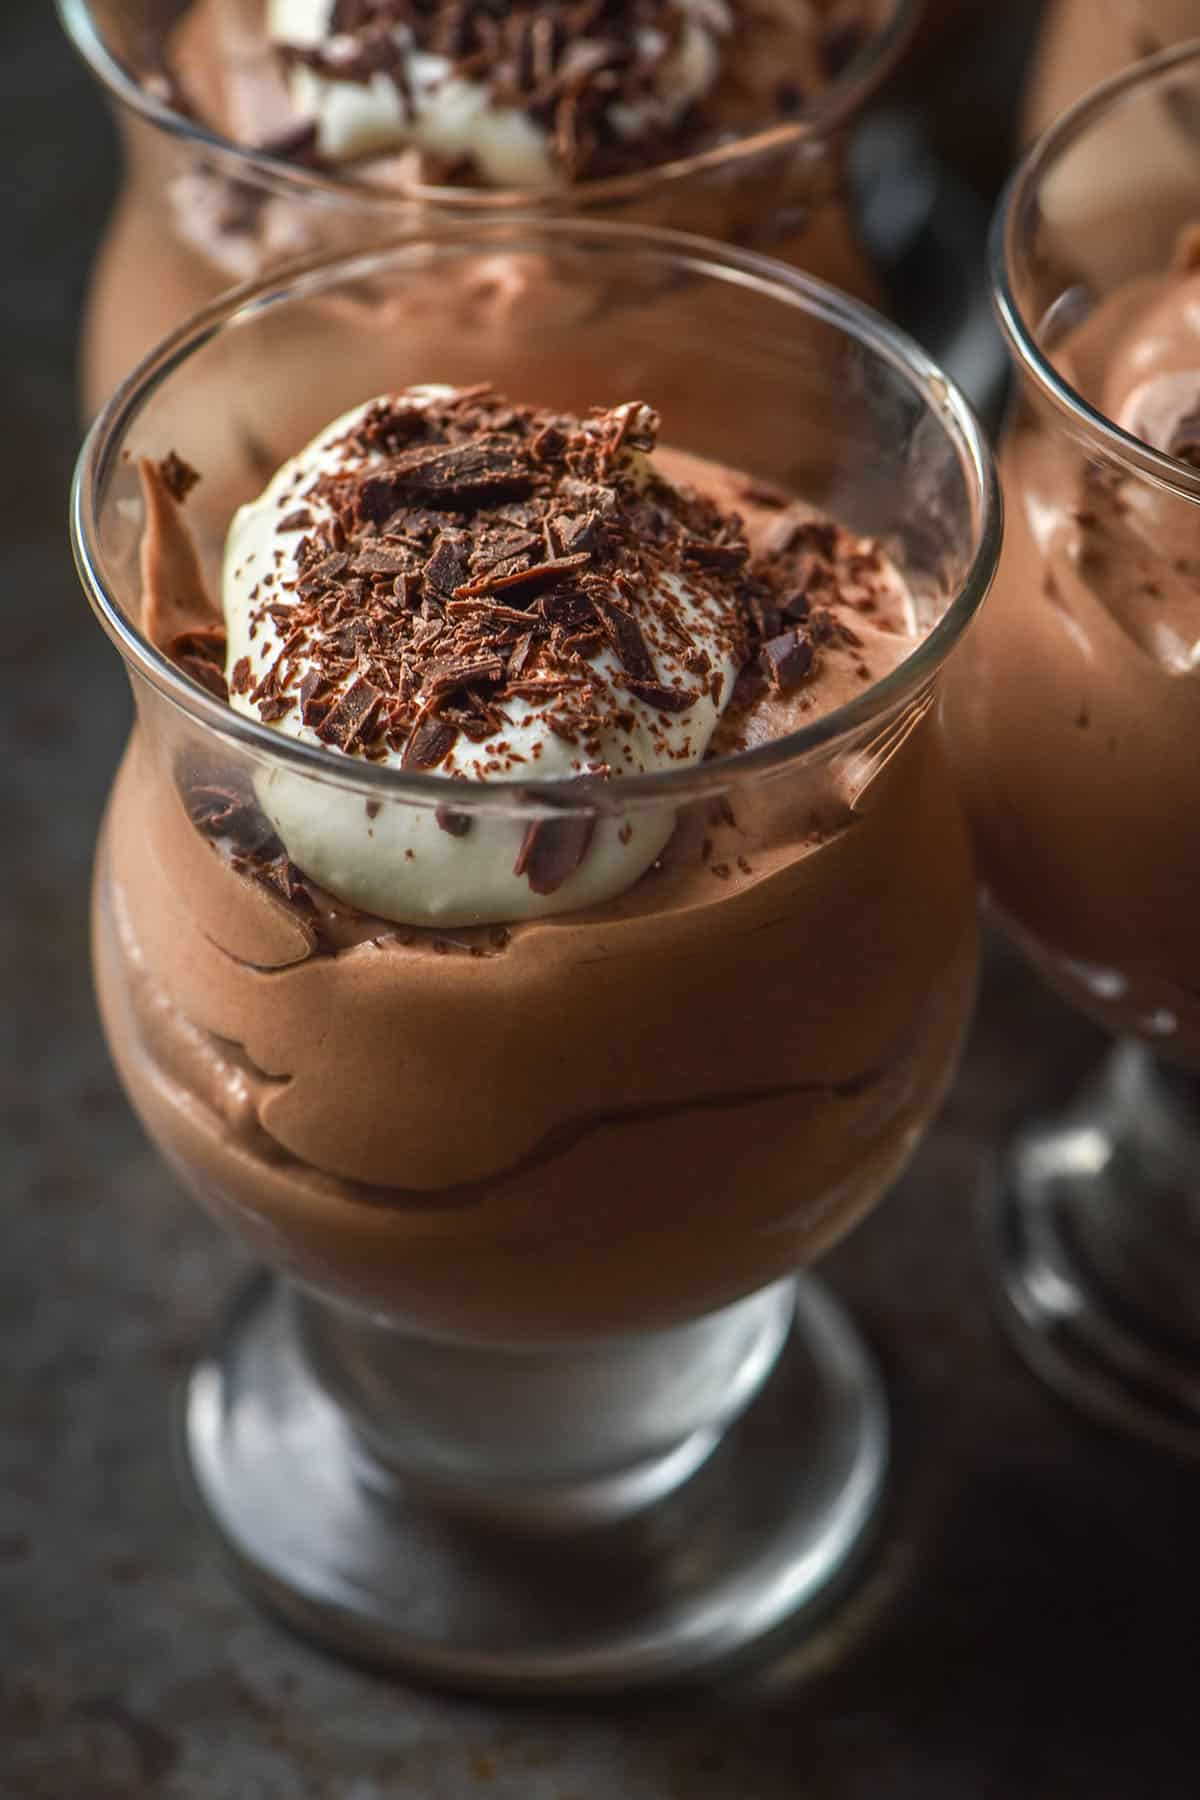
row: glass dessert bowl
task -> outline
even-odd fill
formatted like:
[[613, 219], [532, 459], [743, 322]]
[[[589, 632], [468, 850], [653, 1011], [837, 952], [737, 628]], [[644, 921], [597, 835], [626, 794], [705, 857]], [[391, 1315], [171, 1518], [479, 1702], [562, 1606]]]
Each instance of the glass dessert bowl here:
[[1200, 103], [1200, 56], [1193, 46], [1144, 63], [1087, 98], [1035, 147], [1016, 176], [996, 226], [994, 275], [998, 307], [1020, 383], [1002, 457], [1008, 524], [996, 595], [948, 686], [947, 717], [985, 885], [1019, 942], [1053, 985], [1120, 1040], [1093, 1089], [1064, 1116], [1019, 1132], [1001, 1154], [992, 1205], [995, 1257], [1007, 1314], [1028, 1356], [1053, 1384], [1115, 1423], [1175, 1448], [1200, 1448], [1200, 1280], [1192, 1221], [1200, 1152], [1194, 1077], [1200, 1070], [1200, 964], [1194, 915], [1200, 867], [1187, 821], [1195, 780], [1192, 748], [1200, 731], [1200, 487], [1194, 426], [1200, 409], [1195, 110]]
[[[73, 41], [112, 99], [126, 149], [126, 181], [95, 271], [85, 327], [82, 370], [85, 404], [93, 411], [140, 356], [183, 318], [237, 282], [258, 278], [290, 258], [358, 245], [444, 221], [469, 226], [518, 211], [594, 216], [687, 230], [783, 257], [865, 298], [878, 299], [878, 285], [858, 240], [845, 160], [853, 121], [894, 64], [910, 33], [920, 0], [849, 0], [837, 9], [754, 0], [755, 29], [737, 12], [751, 0], [672, 0], [658, 10], [684, 35], [682, 51], [640, 72], [625, 41], [640, 16], [636, 7], [612, 6], [603, 22], [618, 35], [611, 70], [596, 44], [596, 81], [639, 80], [637, 95], [612, 99], [626, 136], [610, 128], [602, 105], [585, 133], [574, 132], [568, 168], [558, 150], [563, 121], [542, 101], [479, 105], [485, 74], [473, 49], [469, 75], [450, 84], [468, 116], [441, 120], [435, 88], [410, 100], [414, 117], [433, 121], [414, 138], [395, 99], [382, 103], [369, 75], [330, 83], [312, 65], [331, 8], [283, 0], [145, 0], [135, 8], [112, 0], [60, 0], [60, 14]], [[267, 46], [268, 22], [309, 46], [285, 78]], [[535, 78], [523, 66], [490, 85], [507, 96], [516, 79], [524, 96]], [[580, 57], [569, 36], [551, 45], [551, 58]], [[552, 75], [570, 101], [579, 80], [556, 67]], [[482, 5], [465, 10], [469, 23], [494, 11]], [[419, 48], [419, 75], [437, 60]], [[452, 8], [426, 8], [434, 24]], [[397, 80], [412, 96], [405, 64]]]
[[[165, 343], [96, 422], [79, 465], [73, 528], [83, 583], [131, 673], [138, 718], [97, 852], [94, 923], [97, 984], [114, 1057], [145, 1126], [201, 1202], [276, 1272], [244, 1301], [188, 1384], [183, 1439], [199, 1497], [255, 1587], [296, 1623], [353, 1652], [481, 1686], [598, 1689], [698, 1669], [818, 1601], [865, 1541], [885, 1480], [887, 1412], [869, 1354], [832, 1298], [795, 1273], [877, 1201], [913, 1151], [950, 1079], [974, 994], [974, 882], [936, 715], [942, 666], [987, 592], [1001, 530], [994, 474], [970, 412], [918, 350], [847, 299], [754, 256], [643, 228], [517, 221], [318, 262], [216, 306]], [[449, 280], [498, 256], [537, 273], [501, 344], [412, 328]], [[253, 429], [210, 408], [214, 370], [223, 393], [252, 382], [261, 407]], [[298, 382], [291, 353], [317, 316], [324, 361]]]
[[1031, 138], [1052, 125], [1066, 110], [1097, 85], [1137, 61], [1200, 35], [1200, 0], [1051, 0], [1042, 25], [1039, 45], [1028, 84], [1024, 112], [1025, 133]]

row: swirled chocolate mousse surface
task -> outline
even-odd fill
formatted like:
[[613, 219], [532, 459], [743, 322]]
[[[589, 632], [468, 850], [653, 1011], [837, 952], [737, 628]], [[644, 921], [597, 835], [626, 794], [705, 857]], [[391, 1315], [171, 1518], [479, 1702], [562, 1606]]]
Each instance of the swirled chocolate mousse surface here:
[[[879, 1195], [942, 1093], [970, 1004], [975, 960], [973, 892], [963, 833], [926, 690], [838, 753], [690, 804], [640, 803], [621, 772], [681, 768], [785, 734], [868, 689], [920, 641], [910, 592], [881, 547], [737, 472], [655, 445], [655, 415], [637, 403], [575, 419], [512, 404], [493, 392], [425, 388], [371, 403], [302, 450], [230, 526], [222, 621], [189, 540], [187, 474], [146, 465], [145, 627], [201, 680], [280, 736], [308, 736], [333, 773], [392, 764], [445, 789], [445, 802], [422, 807], [331, 785], [328, 807], [219, 744], [171, 754], [155, 733], [137, 733], [116, 789], [98, 875], [97, 962], [106, 1023], [129, 1087], [150, 1128], [211, 1206], [305, 1281], [442, 1332], [538, 1338], [650, 1326], [723, 1303], [813, 1254]], [[565, 800], [562, 818], [492, 818], [470, 807], [474, 793], [520, 793], [533, 772]], [[591, 809], [570, 804], [579, 773], [598, 780]], [[363, 880], [392, 910], [367, 907]]]
[[[951, 691], [950, 713], [986, 876], [1003, 907], [1043, 950], [1050, 974], [1110, 1027], [1152, 1038], [1168, 1054], [1200, 1059], [1200, 955], [1193, 923], [1200, 859], [1180, 822], [1190, 806], [1191, 767], [1200, 730], [1200, 503], [1100, 456], [1087, 457], [1046, 416], [1028, 416], [1014, 432], [1004, 454], [1009, 530], [998, 586]], [[1106, 298], [1052, 352], [1060, 372], [1096, 410], [1141, 441], [1193, 468], [1200, 462], [1200, 233], [1187, 232], [1169, 270], [1129, 281]]]
[[1129, 65], [1200, 33], [1200, 0], [1055, 0], [1046, 10], [1025, 108], [1026, 135], [1031, 137], [1049, 127], [1082, 96]]
[[388, 183], [428, 182], [542, 188], [643, 169], [710, 146], [732, 131], [757, 128], [797, 114], [854, 60], [889, 14], [882, 0], [525, 0], [502, 6], [487, 0], [196, 0], [178, 31], [167, 69], [150, 75], [178, 109], [196, 114], [235, 141]]

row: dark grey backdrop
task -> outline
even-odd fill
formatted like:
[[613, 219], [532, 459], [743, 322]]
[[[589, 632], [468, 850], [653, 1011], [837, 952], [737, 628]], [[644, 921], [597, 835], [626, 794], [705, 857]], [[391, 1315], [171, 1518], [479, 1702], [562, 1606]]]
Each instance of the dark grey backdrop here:
[[[83, 280], [115, 178], [112, 142], [102, 106], [58, 39], [48, 0], [5, 0], [0, 9], [0, 117], [3, 121], [0, 493], [4, 678], [0, 708], [0, 1157], [0, 1800], [379, 1800], [392, 1795], [511, 1800], [1189, 1800], [1199, 1791], [1194, 1728], [1200, 1484], [1099, 1437], [1041, 1393], [1009, 1354], [990, 1319], [970, 1218], [979, 1147], [1035, 1093], [1073, 1080], [1097, 1044], [1011, 963], [990, 983], [970, 1054], [942, 1123], [898, 1193], [829, 1263], [885, 1359], [895, 1402], [901, 1459], [889, 1539], [854, 1601], [808, 1659], [786, 1653], [724, 1695], [594, 1711], [488, 1708], [430, 1697], [332, 1665], [260, 1619], [237, 1595], [172, 1480], [166, 1413], [173, 1380], [238, 1273], [234, 1254], [180, 1198], [128, 1117], [97, 1034], [87, 978], [85, 920], [90, 843], [128, 714], [123, 678], [76, 590], [65, 545], [65, 492], [75, 439], [72, 356]], [[981, 169], [1003, 166], [994, 115], [961, 102]], [[994, 79], [1004, 59], [976, 58]]]

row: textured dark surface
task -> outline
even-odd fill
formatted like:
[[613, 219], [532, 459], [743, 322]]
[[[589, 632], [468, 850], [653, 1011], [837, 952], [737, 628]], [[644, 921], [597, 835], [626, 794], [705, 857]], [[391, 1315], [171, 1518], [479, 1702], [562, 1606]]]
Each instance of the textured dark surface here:
[[973, 1231], [972, 1198], [980, 1149], [1034, 1096], [1072, 1081], [1097, 1044], [1009, 962], [993, 970], [968, 1059], [943, 1121], [900, 1190], [831, 1261], [828, 1272], [875, 1340], [890, 1375], [901, 1458], [895, 1505], [882, 1553], [830, 1631], [804, 1654], [785, 1654], [719, 1695], [592, 1710], [490, 1708], [431, 1696], [337, 1666], [276, 1630], [240, 1598], [173, 1480], [166, 1418], [173, 1382], [239, 1273], [234, 1254], [182, 1200], [130, 1121], [97, 1032], [87, 976], [85, 911], [91, 840], [128, 711], [121, 670], [85, 610], [70, 569], [62, 517], [74, 435], [72, 345], [84, 272], [105, 212], [114, 169], [101, 106], [57, 40], [47, 0], [7, 0], [0, 12], [8, 255], [0, 295], [4, 406], [2, 516], [5, 677], [0, 727], [3, 836], [0, 1139], [5, 1169], [0, 1285], [0, 1800], [377, 1800], [390, 1795], [535, 1800], [1186, 1800], [1199, 1790], [1194, 1748], [1198, 1481], [1100, 1437], [1041, 1393], [1008, 1351], [990, 1317]]

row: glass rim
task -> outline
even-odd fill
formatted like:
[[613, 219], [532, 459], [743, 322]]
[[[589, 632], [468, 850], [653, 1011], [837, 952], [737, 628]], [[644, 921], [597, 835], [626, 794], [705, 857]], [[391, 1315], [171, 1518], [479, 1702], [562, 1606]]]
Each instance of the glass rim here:
[[837, 77], [793, 119], [741, 133], [706, 150], [627, 174], [576, 183], [562, 189], [528, 190], [409, 183], [401, 187], [379, 188], [325, 171], [304, 168], [265, 151], [241, 145], [181, 113], [150, 93], [108, 48], [94, 18], [92, 0], [54, 0], [61, 25], [78, 54], [107, 93], [129, 111], [167, 134], [198, 147], [243, 181], [250, 172], [271, 190], [303, 194], [383, 213], [401, 204], [416, 202], [485, 217], [520, 212], [574, 212], [590, 206], [614, 205], [641, 192], [650, 181], [665, 186], [679, 184], [753, 156], [827, 137], [883, 81], [909, 43], [924, 10], [925, 0], [893, 0], [889, 17]]
[[82, 445], [71, 486], [68, 523], [76, 569], [94, 614], [130, 670], [201, 727], [272, 762], [361, 793], [439, 807], [447, 802], [446, 778], [350, 758], [287, 736], [237, 711], [183, 674], [128, 615], [106, 582], [98, 548], [99, 497], [144, 404], [188, 358], [223, 332], [275, 305], [289, 304], [441, 250], [466, 255], [477, 249], [544, 250], [547, 241], [655, 252], [696, 275], [721, 279], [791, 305], [854, 339], [904, 378], [941, 422], [959, 455], [975, 518], [975, 543], [964, 581], [929, 632], [897, 667], [852, 699], [792, 733], [747, 750], [661, 773], [506, 781], [454, 786], [456, 811], [528, 811], [540, 802], [547, 814], [709, 797], [796, 763], [881, 719], [916, 694], [941, 667], [986, 597], [996, 570], [1002, 534], [1002, 502], [995, 464], [983, 429], [961, 391], [919, 346], [878, 314], [825, 283], [751, 252], [721, 247], [704, 238], [654, 227], [573, 220], [525, 219], [479, 225], [470, 234], [448, 227], [404, 236], [368, 250], [317, 255], [225, 294], [177, 328], [128, 375], [95, 419]]
[[1128, 432], [1082, 395], [1062, 374], [1037, 339], [1039, 320], [1028, 320], [1017, 296], [1013, 275], [1020, 259], [1022, 240], [1045, 179], [1060, 158], [1117, 108], [1185, 70], [1200, 76], [1200, 39], [1164, 50], [1131, 66], [1087, 92], [1030, 146], [1009, 179], [994, 214], [989, 239], [989, 258], [993, 306], [1019, 374], [1028, 378], [1091, 447], [1100, 446], [1111, 459], [1189, 500], [1200, 501], [1200, 471]]

